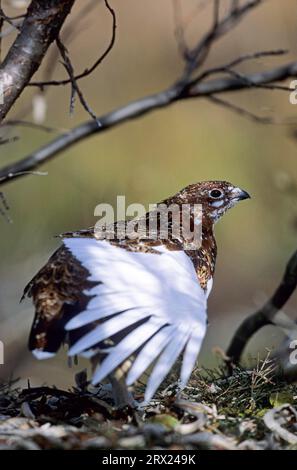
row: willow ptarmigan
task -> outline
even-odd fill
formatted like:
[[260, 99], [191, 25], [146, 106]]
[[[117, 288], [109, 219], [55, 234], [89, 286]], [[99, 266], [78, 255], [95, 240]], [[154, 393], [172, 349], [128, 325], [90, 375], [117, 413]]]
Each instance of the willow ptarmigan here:
[[[107, 377], [114, 378], [125, 362], [129, 365], [120, 379], [129, 387], [150, 367], [150, 373], [147, 380], [144, 401], [150, 400], [181, 354], [180, 388], [186, 385], [193, 369], [206, 331], [207, 317], [207, 298], [211, 289], [215, 266], [217, 248], [213, 230], [214, 224], [225, 212], [239, 201], [249, 197], [248, 193], [225, 181], [209, 181], [190, 185], [162, 203], [168, 206], [187, 204], [193, 207], [197, 204], [202, 205], [202, 229], [201, 246], [196, 249], [187, 249], [182, 236], [175, 239], [169, 229], [167, 239], [158, 235], [152, 239], [139, 235], [135, 238], [97, 239], [93, 228], [64, 234], [63, 243], [25, 289], [25, 294], [33, 298], [36, 312], [29, 340], [29, 347], [38, 359], [48, 358], [55, 354], [63, 342], [69, 345], [69, 356], [80, 355], [90, 358], [95, 364], [92, 381], [96, 385]], [[197, 223], [194, 211], [190, 210], [191, 224]], [[121, 395], [116, 401], [126, 400]], [[115, 380], [110, 380], [114, 387]]]

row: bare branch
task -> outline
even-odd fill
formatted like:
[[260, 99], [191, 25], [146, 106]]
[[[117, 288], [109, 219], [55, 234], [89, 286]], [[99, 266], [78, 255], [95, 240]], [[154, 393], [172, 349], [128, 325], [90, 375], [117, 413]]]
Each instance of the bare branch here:
[[247, 61], [254, 60], [265, 57], [277, 56], [287, 54], [289, 50], [283, 49], [277, 49], [275, 50], [259, 51], [254, 53], [246, 54], [237, 58], [229, 63], [229, 64], [225, 65], [226, 68], [229, 68], [234, 67], [242, 63]]
[[70, 103], [70, 113], [72, 113], [74, 108], [75, 94], [77, 94], [82, 105], [91, 117], [97, 121], [97, 117], [91, 109], [85, 99], [78, 85], [74, 75], [74, 70], [66, 49], [61, 40], [59, 36], [56, 40], [57, 45], [64, 62], [63, 63], [70, 77], [72, 88]]
[[24, 18], [25, 15], [20, 15], [16, 17], [12, 18], [7, 16], [4, 12], [2, 8], [0, 6], [0, 19], [1, 17], [2, 21], [5, 21], [14, 29], [20, 30], [20, 24], [19, 20], [23, 18]]
[[244, 80], [241, 78], [236, 77], [232, 78], [223, 78], [204, 82], [200, 82], [193, 86], [189, 85], [189, 97], [195, 97], [211, 95], [211, 94], [235, 91], [252, 87], [258, 87], [264, 85], [271, 84], [277, 81], [282, 81], [287, 79], [296, 77], [297, 71], [297, 62], [293, 62], [265, 71], [246, 75]]
[[[120, 124], [185, 99], [211, 97], [210, 99], [225, 106], [242, 115], [251, 118], [252, 113], [242, 110], [238, 107], [222, 101], [216, 96], [220, 93], [232, 92], [240, 90], [266, 87], [270, 89], [286, 88], [276, 83], [297, 75], [297, 61], [268, 70], [243, 76], [232, 70], [226, 70], [229, 76], [216, 79], [203, 80], [200, 76], [198, 81], [184, 71], [180, 79], [176, 81], [168, 88], [160, 92], [137, 100], [90, 121], [84, 123], [53, 140], [38, 150], [17, 162], [8, 165], [0, 170], [0, 184], [4, 184], [20, 176], [18, 172], [30, 171], [38, 167], [74, 144], [96, 133], [105, 131]], [[186, 70], [192, 70], [192, 66], [195, 62], [195, 67], [201, 63], [201, 52], [207, 43], [207, 49], [212, 41], [231, 29], [235, 25], [250, 11], [261, 3], [261, 0], [252, 0], [234, 8], [221, 19], [218, 17], [217, 6], [214, 12], [214, 18], [211, 30], [198, 44], [190, 60], [191, 65], [187, 65]], [[235, 67], [244, 60], [264, 55], [274, 55], [283, 54], [282, 50], [262, 52], [238, 58], [229, 63]], [[258, 120], [254, 115], [253, 119]]]
[[[35, 171], [23, 171], [18, 173], [14, 173], [16, 174], [10, 173], [12, 174], [8, 175], [11, 179], [12, 178], [15, 176], [21, 176], [25, 174], [26, 175], [44, 176], [47, 176], [48, 174], [47, 172]], [[1, 182], [1, 178], [0, 180]]]
[[[186, 93], [180, 91], [179, 87], [174, 85], [168, 89], [156, 94], [139, 99], [98, 118], [101, 125], [100, 128], [95, 120], [88, 121], [53, 140], [40, 149], [24, 158], [19, 161], [5, 167], [0, 170], [0, 185], [13, 180], [11, 178], [6, 178], [6, 175], [21, 170], [31, 170], [38, 167], [72, 145], [96, 133], [103, 132], [122, 123], [161, 108], [166, 107], [180, 100], [192, 98], [201, 98], [224, 92], [232, 92], [244, 89], [251, 89], [251, 87], [238, 78], [222, 78], [200, 83], [196, 85]], [[263, 72], [247, 75], [247, 79], [256, 86], [272, 83], [296, 76], [297, 72], [297, 61], [289, 64]]]
[[[76, 75], [72, 77], [77, 81], [91, 74], [103, 61], [107, 56], [112, 49], [115, 43], [116, 35], [116, 15], [114, 10], [109, 4], [107, 0], [104, 0], [106, 6], [112, 17], [112, 34], [111, 39], [108, 46], [104, 52], [95, 62], [92, 66], [81, 73]], [[61, 80], [54, 80], [31, 82], [27, 86], [36, 86], [42, 88], [46, 86], [55, 86], [66, 85], [72, 83], [71, 78]]]
[[[251, 88], [247, 84], [236, 78], [223, 78], [221, 79], [208, 81], [197, 84], [192, 91], [185, 95], [181, 95], [179, 90], [174, 86], [162, 92], [137, 100], [126, 105], [98, 118], [101, 125], [100, 128], [95, 120], [88, 121], [66, 133], [19, 161], [5, 167], [0, 170], [0, 185], [10, 181], [15, 178], [6, 178], [6, 175], [24, 170], [31, 170], [36, 168], [72, 145], [96, 133], [105, 131], [124, 122], [171, 104], [182, 99], [206, 97], [218, 93]], [[257, 85], [270, 83], [279, 80], [283, 80], [291, 76], [294, 77], [297, 72], [297, 62], [260, 73], [247, 76], [249, 80]]]
[[218, 26], [219, 22], [220, 6], [220, 0], [213, 0], [214, 5], [213, 18], [213, 29], [215, 30]]
[[53, 40], [55, 40], [75, 0], [33, 0], [30, 4], [25, 18], [22, 24], [20, 32], [0, 67], [0, 81], [3, 85], [4, 97], [3, 104], [0, 104], [0, 122], [5, 117], [18, 97], [29, 82], [31, 78], [40, 65], [45, 54]]
[[[89, 4], [87, 2], [79, 12], [79, 14], [66, 25], [63, 28], [62, 35], [64, 44], [66, 44], [74, 38], [77, 38], [82, 28], [87, 28], [87, 25], [82, 25], [83, 21], [90, 11], [97, 6], [97, 2], [94, 2], [94, 0], [89, 0]], [[59, 56], [59, 51], [57, 47], [56, 48], [52, 48], [49, 52], [47, 61], [43, 71], [43, 78], [42, 82], [49, 81], [52, 77], [55, 68], [55, 64], [58, 60]], [[42, 91], [45, 92], [44, 88]]]
[[226, 68], [225, 70], [221, 70], [228, 74], [242, 81], [247, 84], [248, 87], [258, 88], [262, 89], [273, 90], [279, 90], [289, 92], [293, 89], [287, 86], [286, 86], [274, 84], [273, 85], [265, 84], [256, 84], [250, 81], [247, 76], [239, 72], [229, 69]]
[[[93, 0], [89, 0], [79, 11], [79, 13], [67, 24], [63, 28], [62, 34], [64, 43], [78, 37], [83, 27], [85, 30], [87, 26], [83, 21], [93, 8], [94, 9], [98, 4]], [[15, 117], [19, 120], [22, 120], [27, 114], [31, 112], [33, 104], [33, 115], [34, 117], [36, 106], [35, 98], [42, 100], [45, 107], [46, 107], [46, 91], [50, 88], [44, 88], [40, 89], [37, 89], [31, 101], [26, 103], [17, 113]], [[42, 74], [44, 80], [50, 80], [55, 69], [55, 65], [60, 55], [59, 49], [57, 47], [49, 49], [45, 66], [43, 69]], [[60, 133], [63, 129], [55, 129]], [[34, 121], [35, 123], [35, 116]]]
[[57, 132], [61, 132], [61, 129], [55, 128], [48, 126], [43, 125], [28, 121], [17, 119], [11, 119], [5, 121], [1, 124], [0, 129], [7, 127], [19, 126], [24, 127], [31, 128], [50, 133]]
[[275, 317], [280, 309], [284, 306], [291, 296], [296, 288], [297, 284], [297, 250], [290, 259], [287, 265], [282, 281], [273, 295], [265, 304], [263, 307], [256, 312], [245, 319], [237, 329], [231, 341], [226, 353], [229, 359], [228, 362], [230, 372], [233, 364], [238, 364], [244, 349], [246, 345], [252, 336], [263, 327], [270, 324], [273, 324]]
[[264, 117], [258, 116], [255, 114], [247, 110], [229, 102], [220, 98], [212, 95], [208, 97], [208, 100], [220, 106], [222, 106], [229, 109], [234, 112], [251, 120], [251, 121], [263, 124], [274, 124], [276, 123], [274, 119], [269, 117]]
[[266, 57], [277, 56], [286, 54], [289, 51], [282, 49], [276, 49], [278, 50], [261, 51], [254, 53], [244, 55], [237, 58], [226, 64], [216, 67], [208, 69], [204, 71], [193, 80], [190, 83], [190, 87], [200, 82], [204, 79], [212, 75], [223, 72], [230, 72], [230, 69], [247, 61], [254, 60], [259, 58]]
[[194, 71], [204, 63], [209, 53], [211, 48], [216, 41], [236, 26], [245, 15], [259, 5], [263, 0], [251, 0], [236, 8], [237, 9], [232, 9], [219, 21], [219, 1], [214, 1], [214, 15], [213, 24], [210, 30], [192, 50], [190, 53], [190, 59], [187, 64], [180, 84], [181, 86], [187, 84]]

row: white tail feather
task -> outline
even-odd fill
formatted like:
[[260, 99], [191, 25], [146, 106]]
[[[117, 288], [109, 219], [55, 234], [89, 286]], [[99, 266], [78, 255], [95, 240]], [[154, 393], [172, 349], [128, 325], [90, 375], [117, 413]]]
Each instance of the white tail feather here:
[[88, 333], [84, 336], [71, 347], [69, 351], [69, 355], [72, 356], [80, 353], [88, 349], [107, 338], [118, 333], [125, 328], [135, 323], [140, 320], [142, 320], [145, 318], [138, 312], [131, 312], [129, 311], [113, 318], [101, 324], [96, 327], [92, 331]]
[[105, 378], [109, 374], [140, 347], [154, 334], [163, 326], [164, 322], [160, 319], [152, 318], [152, 319], [138, 327], [126, 336], [118, 345], [113, 348], [113, 350], [96, 370], [93, 377], [92, 382], [95, 385]]
[[190, 334], [189, 329], [184, 330], [178, 331], [173, 340], [167, 346], [160, 356], [148, 380], [145, 392], [144, 403], [149, 402], [164, 379], [167, 375], [185, 346]]
[[191, 334], [190, 338], [187, 343], [184, 353], [180, 376], [181, 384], [181, 388], [184, 388], [188, 382], [195, 365], [202, 343], [205, 332], [202, 328], [197, 327]]
[[77, 315], [68, 322], [65, 326], [65, 328], [67, 331], [76, 329], [86, 325], [87, 324], [103, 319], [118, 313], [128, 311], [132, 312], [137, 310], [138, 314], [142, 312], [144, 318], [146, 313], [149, 313], [149, 309], [144, 307], [139, 308], [135, 307], [128, 309], [122, 306], [120, 306], [117, 308], [112, 304], [108, 306], [101, 310], [100, 308], [94, 309], [90, 309], [88, 308], [84, 311]]
[[172, 326], [166, 326], [155, 335], [150, 340], [142, 349], [138, 354], [128, 374], [126, 381], [127, 385], [129, 386], [136, 382], [167, 345], [172, 338], [175, 331], [175, 328]]
[[[182, 251], [170, 251], [164, 246], [156, 247], [160, 254], [127, 251], [106, 241], [84, 238], [70, 238], [64, 240], [65, 245], [90, 273], [89, 280], [98, 284], [83, 293], [91, 298], [85, 310], [78, 314], [67, 323], [66, 330], [74, 330], [90, 323], [95, 323], [94, 329], [81, 338], [69, 350], [70, 355], [86, 352], [97, 344], [139, 321], [150, 317], [149, 321], [135, 328], [118, 344], [106, 351], [107, 356], [94, 374], [93, 382], [97, 383], [138, 349], [140, 349], [126, 380], [129, 385], [139, 378], [151, 363], [157, 359], [148, 381], [144, 400], [149, 401], [185, 347], [184, 362], [181, 373], [182, 384], [186, 384], [190, 376], [206, 330], [206, 307], [207, 293], [201, 288], [191, 259]], [[96, 327], [96, 320], [106, 320]], [[112, 318], [107, 318], [112, 315], [117, 315]]]

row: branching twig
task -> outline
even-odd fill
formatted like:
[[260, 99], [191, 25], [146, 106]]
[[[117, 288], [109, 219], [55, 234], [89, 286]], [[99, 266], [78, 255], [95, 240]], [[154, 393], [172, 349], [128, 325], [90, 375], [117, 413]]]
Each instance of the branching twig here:
[[7, 16], [4, 12], [2, 8], [0, 6], [0, 18], [4, 21], [5, 21], [14, 29], [20, 30], [20, 22], [19, 20], [24, 18], [25, 15], [20, 15], [13, 18]]
[[213, 24], [210, 30], [190, 52], [190, 59], [185, 68], [184, 73], [180, 82], [180, 86], [187, 86], [193, 73], [204, 63], [209, 53], [211, 48], [216, 41], [236, 26], [239, 22], [247, 13], [260, 4], [263, 0], [250, 0], [241, 6], [230, 10], [220, 21], [219, 16], [219, 0], [214, 0]]
[[[175, 85], [159, 93], [139, 99], [98, 118], [101, 125], [99, 128], [96, 121], [92, 120], [82, 124], [53, 140], [35, 152], [20, 160], [5, 167], [0, 170], [0, 185], [2, 177], [2, 184], [3, 184], [15, 178], [6, 178], [7, 175], [16, 171], [32, 170], [38, 167], [76, 143], [98, 132], [104, 132], [127, 121], [148, 113], [168, 106], [176, 102], [185, 99], [207, 97], [215, 94], [252, 88], [239, 79], [227, 77], [200, 83], [194, 86], [187, 94], [181, 93], [179, 88]], [[293, 63], [259, 73], [248, 75], [247, 78], [256, 85], [272, 83], [296, 76], [297, 72], [297, 61]]]
[[71, 81], [72, 87], [70, 103], [70, 113], [72, 113], [74, 109], [75, 94], [77, 94], [82, 105], [89, 115], [98, 122], [96, 116], [89, 106], [84, 97], [83, 94], [78, 85], [74, 75], [74, 70], [66, 49], [61, 40], [59, 36], [56, 41], [58, 48], [63, 59], [63, 64], [69, 75]]
[[274, 90], [279, 90], [289, 92], [293, 91], [291, 87], [275, 84], [271, 85], [267, 84], [257, 84], [250, 82], [250, 81], [247, 76], [237, 71], [235, 71], [231, 69], [225, 68], [227, 69], [222, 69], [222, 72], [224, 72], [231, 76], [232, 76], [240, 80], [245, 83], [248, 87], [261, 89]]
[[275, 317], [278, 312], [286, 303], [296, 288], [297, 284], [297, 250], [292, 256], [288, 263], [282, 280], [279, 286], [271, 298], [267, 301], [263, 307], [256, 312], [245, 319], [237, 329], [231, 341], [226, 353], [229, 358], [227, 364], [231, 373], [232, 370], [232, 365], [239, 363], [241, 356], [246, 345], [252, 336], [263, 327], [267, 325], [272, 324]]
[[[221, 78], [204, 80], [214, 72], [214, 68], [195, 78], [194, 74], [204, 61], [211, 47], [217, 39], [231, 30], [248, 13], [260, 4], [262, 0], [249, 0], [242, 3], [234, 2], [227, 13], [221, 19], [219, 13], [219, 1], [214, 2], [213, 21], [209, 31], [197, 44], [191, 51], [184, 70], [180, 78], [173, 83], [169, 88], [155, 94], [137, 100], [90, 121], [84, 123], [51, 141], [43, 147], [17, 162], [8, 165], [0, 170], [0, 184], [6, 184], [19, 176], [7, 177], [12, 174], [17, 175], [21, 172], [33, 170], [76, 143], [98, 132], [104, 132], [127, 121], [138, 117], [185, 99], [209, 97], [218, 104], [226, 106], [233, 111], [256, 121], [263, 120], [249, 112], [218, 98], [218, 94], [246, 89], [262, 88], [275, 89], [287, 89], [277, 83], [297, 75], [297, 61], [257, 73], [243, 75], [231, 69], [245, 60], [249, 60], [267, 55], [274, 55], [283, 54], [283, 50], [260, 52], [239, 57], [230, 62], [224, 70], [228, 75]], [[114, 26], [113, 31], [113, 38], [115, 33], [115, 16], [113, 11]], [[67, 80], [69, 84], [73, 78], [78, 79], [80, 75]], [[265, 118], [263, 122], [271, 122]]]
[[[8, 177], [9, 178], [13, 178], [18, 176], [29, 175], [43, 176], [47, 176], [48, 174], [47, 172], [35, 171], [22, 171], [18, 173], [9, 173], [11, 174], [7, 175]], [[1, 179], [0, 177], [0, 181], [1, 183]]]
[[[74, 39], [79, 37], [78, 35], [83, 29], [87, 29], [87, 25], [83, 24], [83, 21], [88, 14], [99, 4], [93, 0], [89, 0], [89, 3], [86, 3], [75, 17], [63, 28], [62, 35], [64, 44], [67, 44]], [[58, 48], [52, 48], [49, 52], [46, 64], [42, 73], [43, 78], [42, 82], [50, 81], [54, 72], [56, 63], [59, 57], [59, 52]], [[45, 92], [45, 89], [42, 89], [43, 93]], [[36, 91], [39, 93], [39, 90]]]
[[[86, 15], [88, 15], [92, 9], [99, 5], [93, 0], [89, 0], [79, 11], [79, 13], [67, 24], [63, 28], [62, 34], [64, 43], [67, 42], [67, 43], [74, 38], [80, 37], [78, 36], [83, 27], [86, 28], [86, 25], [83, 25], [83, 21]], [[56, 48], [52, 48], [48, 51], [46, 64], [42, 72], [42, 76], [44, 81], [49, 81], [54, 73], [56, 63], [60, 55], [57, 46]], [[21, 120], [29, 113], [32, 111], [32, 102], [35, 96], [42, 99], [45, 105], [45, 99], [46, 91], [50, 89], [41, 87], [37, 89], [31, 101], [27, 103], [19, 110], [15, 116], [16, 119]], [[34, 104], [33, 107], [34, 110]]]
[[3, 99], [0, 105], [0, 122], [6, 116], [18, 97], [29, 82], [31, 78], [40, 65], [50, 45], [56, 38], [75, 0], [50, 0], [44, 1], [36, 0], [32, 0], [30, 4], [25, 18], [21, 26], [20, 32], [8, 52], [3, 62], [0, 67], [0, 81], [3, 86]]
[[1, 125], [0, 128], [1, 129], [6, 127], [19, 126], [36, 129], [42, 131], [50, 133], [57, 132], [61, 132], [61, 129], [55, 128], [48, 126], [28, 121], [17, 119], [12, 119], [4, 121]]
[[[230, 73], [231, 69], [247, 61], [255, 60], [259, 58], [266, 57], [278, 56], [286, 54], [289, 51], [282, 49], [276, 49], [278, 50], [261, 51], [254, 53], [246, 54], [237, 58], [226, 64], [216, 67], [208, 69], [204, 71], [193, 80], [191, 81], [189, 86], [192, 86], [200, 82], [204, 79], [210, 77], [208, 76], [216, 74], [224, 72]], [[248, 78], [244, 77], [245, 81]]]
[[[112, 35], [109, 43], [106, 49], [102, 55], [97, 59], [91, 67], [86, 69], [81, 73], [72, 77], [76, 81], [89, 75], [100, 65], [110, 52], [115, 44], [116, 36], [116, 15], [114, 9], [109, 5], [108, 0], [104, 0], [106, 7], [110, 13], [112, 17]], [[37, 81], [33, 82], [33, 81], [28, 84], [28, 86], [36, 86], [42, 88], [46, 86], [57, 86], [71, 84], [73, 80], [70, 78], [67, 79], [59, 80]]]

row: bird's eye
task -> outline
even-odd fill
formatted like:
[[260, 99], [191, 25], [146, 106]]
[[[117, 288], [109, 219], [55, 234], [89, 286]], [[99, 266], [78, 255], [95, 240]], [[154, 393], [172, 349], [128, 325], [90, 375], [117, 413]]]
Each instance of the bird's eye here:
[[215, 198], [215, 199], [221, 197], [222, 195], [222, 191], [218, 189], [214, 189], [209, 192], [210, 197]]

